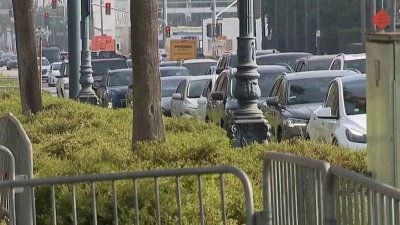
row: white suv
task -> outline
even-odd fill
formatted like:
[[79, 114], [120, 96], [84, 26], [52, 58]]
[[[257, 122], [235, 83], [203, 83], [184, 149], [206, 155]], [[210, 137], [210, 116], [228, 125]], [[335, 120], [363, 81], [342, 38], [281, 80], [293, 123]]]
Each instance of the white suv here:
[[337, 56], [333, 59], [331, 64], [329, 70], [354, 70], [363, 74], [367, 73], [366, 72], [366, 55], [365, 53], [357, 54], [344, 54], [342, 53]]
[[38, 66], [40, 69], [40, 62], [42, 65], [41, 72], [42, 80], [43, 80], [47, 81], [49, 74], [51, 65], [50, 64], [48, 60], [46, 59], [48, 58], [43, 57], [41, 58], [41, 62], [39, 61], [39, 57], [37, 58], [38, 62]]
[[364, 149], [367, 147], [366, 114], [366, 76], [361, 74], [362, 75], [345, 76], [347, 77], [336, 78], [331, 84], [323, 106], [316, 109], [312, 114], [306, 130], [308, 138], [313, 141], [335, 144], [344, 147], [355, 149]]

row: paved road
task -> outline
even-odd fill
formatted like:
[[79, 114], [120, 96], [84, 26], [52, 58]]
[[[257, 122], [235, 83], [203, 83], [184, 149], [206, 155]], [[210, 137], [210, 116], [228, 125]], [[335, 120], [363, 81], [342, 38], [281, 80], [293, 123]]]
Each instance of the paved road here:
[[[6, 67], [0, 67], [0, 74], [3, 74], [1, 75], [14, 78], [18, 78], [18, 71], [17, 69], [7, 70]], [[42, 83], [42, 88], [45, 90], [50, 92], [52, 96], [57, 96], [56, 93], [56, 88], [54, 87], [49, 87], [47, 81]]]

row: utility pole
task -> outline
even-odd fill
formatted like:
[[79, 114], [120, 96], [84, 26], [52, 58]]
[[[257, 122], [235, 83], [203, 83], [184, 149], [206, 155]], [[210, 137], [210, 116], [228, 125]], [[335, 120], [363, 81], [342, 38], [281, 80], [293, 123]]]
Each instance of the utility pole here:
[[307, 4], [308, 4], [307, 0], [304, 0], [304, 4], [305, 6], [304, 10], [305, 14], [304, 26], [305, 40], [305, 52], [308, 52], [308, 9]]
[[320, 40], [321, 36], [320, 23], [320, 0], [317, 0], [317, 22], [316, 39], [316, 52], [318, 56], [320, 53]]
[[67, 30], [66, 23], [66, 14], [67, 0], [64, 0], [62, 1], [63, 5], [63, 22], [62, 20], [63, 26], [63, 33], [62, 44], [63, 49], [66, 49], [66, 28]]
[[[371, 0], [371, 16], [374, 16], [376, 13], [376, 8], [377, 10], [376, 5], [376, 0]], [[374, 32], [378, 31], [377, 30], [375, 25], [373, 24], [375, 23], [371, 23], [371, 30]]]
[[69, 69], [69, 99], [77, 99], [80, 88], [79, 77], [80, 79], [80, 72], [79, 72], [81, 57], [80, 55], [81, 51], [80, 24], [81, 16], [81, 9], [80, 0], [68, 0], [68, 47]]
[[361, 35], [362, 51], [365, 52], [366, 50], [366, 0], [360, 0], [360, 4], [361, 20]]
[[81, 89], [78, 96], [79, 100], [86, 103], [93, 104], [97, 104], [97, 97], [92, 87], [94, 80], [92, 74], [93, 72], [91, 62], [91, 54], [89, 48], [89, 15], [90, 13], [89, 0], [81, 0], [81, 25], [80, 23], [81, 31], [82, 46], [81, 57], [81, 76], [79, 81], [81, 85]]
[[397, 11], [396, 0], [388, 0], [387, 3], [388, 12], [391, 18], [390, 29], [391, 32], [396, 32], [396, 19]]
[[228, 135], [236, 147], [243, 147], [254, 142], [263, 143], [267, 142], [269, 135], [269, 127], [266, 120], [265, 120], [262, 112], [257, 105], [257, 101], [261, 94], [260, 88], [258, 84], [258, 79], [260, 75], [257, 71], [257, 65], [255, 61], [256, 49], [256, 44], [254, 34], [254, 29], [253, 0], [239, 0], [238, 3], [239, 31], [238, 44], [238, 59], [237, 72], [234, 76], [237, 81], [234, 88], [234, 95], [238, 101], [238, 107], [235, 111], [232, 119], [227, 126]]
[[212, 5], [212, 54], [213, 58], [215, 58], [217, 57], [216, 40], [216, 0], [213, 0]]
[[284, 0], [286, 1], [285, 18], [285, 51], [288, 51], [289, 49], [289, 0]]
[[103, 0], [100, 0], [100, 11], [101, 27], [101, 35], [104, 35], [104, 29], [103, 14]]
[[164, 51], [166, 51], [167, 41], [167, 35], [166, 28], [168, 24], [167, 17], [167, 0], [163, 0], [163, 45]]
[[278, 13], [279, 15], [278, 8], [278, 0], [275, 0], [274, 3], [274, 21], [275, 19], [274, 24], [274, 28], [272, 30], [274, 40], [275, 44], [275, 49], [279, 49], [279, 43], [278, 26]]

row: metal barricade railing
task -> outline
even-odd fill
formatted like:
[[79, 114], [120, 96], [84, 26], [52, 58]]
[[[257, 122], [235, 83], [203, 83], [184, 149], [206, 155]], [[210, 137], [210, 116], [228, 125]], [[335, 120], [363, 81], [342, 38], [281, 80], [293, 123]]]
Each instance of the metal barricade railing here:
[[267, 153], [264, 159], [263, 180], [263, 201], [262, 222], [257, 224], [278, 225], [301, 225], [310, 224], [317, 225], [321, 224], [326, 225], [400, 225], [400, 190], [360, 174], [355, 173], [339, 167], [331, 166], [327, 162], [308, 158], [280, 153]]
[[[15, 225], [15, 216], [14, 218], [15, 211], [15, 196], [14, 189], [10, 188], [0, 189], [0, 221], [6, 219], [10, 220], [8, 224]], [[1, 145], [0, 146], [0, 182], [9, 181], [15, 180], [15, 160], [13, 155], [11, 151], [7, 148]]]
[[18, 77], [14, 78], [15, 77], [0, 77], [0, 91], [9, 90], [18, 90], [19, 88], [19, 83]]
[[[243, 171], [234, 167], [220, 166], [220, 167], [175, 169], [171, 170], [158, 170], [110, 174], [97, 174], [78, 176], [71, 176], [26, 180], [8, 181], [0, 182], [0, 190], [6, 188], [23, 188], [30, 187], [35, 189], [36, 195], [46, 189], [49, 196], [48, 203], [43, 199], [36, 199], [36, 204], [49, 204], [49, 224], [57, 225], [60, 219], [63, 225], [71, 217], [70, 225], [82, 224], [79, 209], [83, 208], [91, 211], [90, 224], [97, 225], [99, 218], [99, 202], [109, 198], [111, 202], [109, 211], [105, 211], [112, 216], [113, 225], [118, 225], [122, 206], [117, 203], [122, 200], [126, 203], [130, 197], [132, 220], [128, 224], [144, 224], [140, 217], [149, 217], [149, 211], [142, 212], [144, 206], [154, 207], [151, 224], [187, 224], [185, 217], [185, 206], [197, 203], [198, 215], [198, 224], [214, 224], [207, 220], [211, 216], [221, 218], [215, 224], [229, 224], [227, 214], [228, 210], [226, 181], [225, 177], [233, 175], [236, 179], [236, 185], [242, 186], [243, 192], [245, 223], [253, 225], [253, 197], [252, 187], [248, 177]], [[210, 185], [210, 180], [213, 185], [219, 186], [219, 197], [214, 196], [214, 202], [206, 202], [204, 185]], [[57, 200], [62, 201], [65, 208], [66, 193], [70, 202], [70, 214], [65, 217], [57, 213], [58, 204]], [[194, 179], [189, 188], [196, 188], [195, 199], [189, 199], [184, 195], [183, 190], [187, 191], [187, 182], [184, 188], [181, 179]], [[207, 211], [207, 204], [220, 204], [219, 216]], [[118, 193], [118, 185], [128, 185], [130, 194], [124, 193], [123, 200]], [[174, 201], [173, 209], [167, 209], [164, 204], [163, 197], [170, 196], [168, 201]], [[106, 183], [110, 188], [110, 196], [104, 194]], [[163, 210], [170, 210], [174, 215], [163, 213]], [[80, 200], [83, 195], [91, 200], [86, 201]], [[173, 222], [164, 222], [165, 218], [172, 218]], [[105, 218], [103, 206], [101, 218]], [[147, 189], [150, 189], [152, 194], [149, 196]], [[25, 204], [35, 204], [30, 201]], [[165, 191], [169, 194], [164, 196]], [[235, 185], [235, 189], [240, 188]], [[176, 195], [172, 199], [171, 195]]]
[[346, 225], [344, 224], [355, 225], [365, 224], [372, 225], [398, 225], [400, 221], [399, 219], [400, 199], [400, 191], [398, 189], [356, 173], [344, 169], [339, 167], [332, 166], [328, 173], [330, 184], [333, 188], [335, 199], [336, 216], [337, 224]]
[[296, 156], [291, 156], [281, 153], [266, 153], [264, 160], [264, 165], [263, 174], [264, 178], [263, 189], [263, 204], [270, 221], [269, 224], [279, 225], [284, 224], [291, 224], [304, 225], [308, 224], [323, 225], [323, 212], [322, 212], [324, 181], [329, 168], [329, 164], [323, 161]]

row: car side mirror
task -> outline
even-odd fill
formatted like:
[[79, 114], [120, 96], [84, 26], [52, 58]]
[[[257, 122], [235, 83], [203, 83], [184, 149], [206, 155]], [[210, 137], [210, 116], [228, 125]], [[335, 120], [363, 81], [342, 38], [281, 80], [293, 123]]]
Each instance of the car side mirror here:
[[177, 100], [182, 100], [183, 99], [181, 94], [179, 93], [175, 93], [172, 95], [172, 99]]
[[331, 107], [320, 108], [316, 113], [316, 116], [320, 119], [338, 119], [338, 117], [333, 115], [332, 115], [331, 111]]
[[276, 96], [272, 96], [274, 97], [268, 97], [266, 100], [267, 105], [277, 107], [279, 106], [278, 97]]
[[219, 73], [223, 72], [224, 69], [222, 68], [217, 68], [216, 70], [216, 74], [221, 74]]
[[206, 105], [207, 103], [207, 99], [203, 97], [199, 99], [198, 98], [197, 103], [200, 105]]
[[211, 97], [213, 100], [217, 100], [221, 101], [224, 100], [224, 97], [222, 92], [213, 92], [212, 94], [211, 92]]

